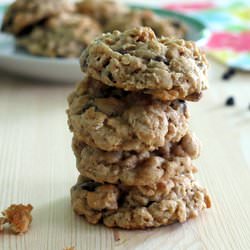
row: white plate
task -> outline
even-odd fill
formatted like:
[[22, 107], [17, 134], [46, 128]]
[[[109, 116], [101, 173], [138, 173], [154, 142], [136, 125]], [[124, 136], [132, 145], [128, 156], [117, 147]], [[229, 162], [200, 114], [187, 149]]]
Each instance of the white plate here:
[[83, 74], [80, 69], [79, 59], [74, 59], [52, 58], [34, 56], [26, 52], [16, 48], [14, 39], [10, 36], [0, 34], [0, 68], [10, 73], [21, 75], [32, 78], [35, 78], [43, 80], [55, 81], [64, 83], [68, 82], [71, 83], [77, 81], [81, 79]]
[[[21, 75], [32, 78], [35, 78], [43, 80], [60, 82], [65, 83], [72, 83], [81, 79], [83, 74], [80, 69], [79, 63], [79, 59], [72, 59], [52, 58], [40, 57], [31, 55], [26, 52], [16, 48], [14, 39], [10, 36], [0, 33], [0, 68], [11, 73]], [[208, 39], [209, 33], [204, 25], [195, 19], [174, 12], [157, 9], [151, 9], [160, 15], [177, 18], [186, 24], [188, 28], [188, 34], [187, 39], [196, 41], [200, 45]]]

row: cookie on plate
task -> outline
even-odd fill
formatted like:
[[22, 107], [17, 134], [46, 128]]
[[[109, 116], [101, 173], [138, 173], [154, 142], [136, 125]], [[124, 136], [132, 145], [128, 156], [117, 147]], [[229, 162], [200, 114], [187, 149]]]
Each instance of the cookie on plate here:
[[17, 44], [36, 56], [37, 55], [51, 57], [79, 57], [83, 49], [97, 36], [101, 33], [101, 29], [98, 23], [94, 20], [88, 16], [72, 13], [63, 13], [58, 16], [50, 18], [41, 26], [34, 27], [31, 33], [17, 39]]
[[153, 187], [146, 186], [141, 188], [133, 187], [130, 189], [109, 184], [102, 184], [94, 182], [84, 177], [80, 176], [76, 185], [71, 190], [71, 200], [74, 211], [79, 215], [83, 215], [89, 223], [96, 224], [101, 221], [108, 227], [118, 227], [128, 229], [142, 229], [171, 224], [175, 222], [184, 222], [189, 219], [197, 216], [202, 210], [211, 206], [211, 201], [206, 189], [202, 188], [198, 183], [194, 181], [192, 175], [182, 175], [170, 179], [164, 182], [159, 183]]
[[105, 32], [111, 32], [115, 30], [124, 31], [132, 28], [146, 26], [152, 28], [152, 29], [158, 37], [165, 36], [169, 36], [179, 38], [184, 38], [186, 34], [187, 28], [180, 22], [176, 20], [170, 18], [166, 18], [158, 16], [149, 10], [133, 10], [122, 15], [118, 15], [114, 17], [108, 22], [104, 28]]
[[86, 76], [79, 84], [76, 90], [68, 98], [69, 105], [68, 114], [68, 122], [71, 130], [76, 138], [92, 147], [95, 147], [107, 151], [129, 151], [133, 150], [138, 152], [151, 151], [163, 146], [168, 142], [177, 142], [188, 132], [188, 122], [189, 114], [185, 102], [177, 100], [172, 102], [163, 102], [152, 98], [148, 95], [137, 93], [133, 93], [107, 86], [88, 76]]
[[116, 151], [110, 152], [105, 151], [95, 148], [90, 147], [85, 144], [80, 142], [74, 136], [72, 146], [76, 156], [77, 162], [77, 168], [81, 175], [85, 176], [97, 182], [102, 183], [120, 184], [131, 186], [153, 185], [161, 180], [165, 180], [177, 175], [189, 172], [196, 172], [196, 169], [190, 160], [198, 158], [200, 151], [200, 145], [199, 141], [193, 133], [189, 132], [177, 143], [171, 143], [167, 142], [165, 146], [157, 150], [151, 152], [145, 151], [141, 153]]
[[64, 11], [71, 11], [74, 7], [66, 0], [17, 0], [11, 4], [8, 8], [3, 18], [2, 31], [14, 34], [14, 35], [19, 36], [28, 31], [35, 25], [42, 22], [46, 20], [50, 17], [57, 15]]
[[93, 18], [98, 21], [101, 25], [105, 25], [106, 23], [111, 21], [114, 17], [115, 16], [128, 12], [128, 8], [124, 5], [118, 1], [108, 0], [82, 0], [84, 1], [77, 2], [76, 5], [76, 10], [80, 13], [91, 16]]
[[92, 77], [107, 85], [123, 89], [129, 91], [140, 91], [151, 95], [155, 98], [163, 100], [174, 100], [178, 99], [195, 101], [199, 100], [202, 94], [203, 90], [207, 89], [207, 74], [208, 64], [205, 56], [193, 42], [186, 41], [173, 38], [162, 38], [158, 39], [152, 29], [145, 27], [138, 27], [123, 32], [115, 31], [111, 33], [104, 34], [93, 41], [81, 55], [81, 65], [82, 71], [87, 73]]

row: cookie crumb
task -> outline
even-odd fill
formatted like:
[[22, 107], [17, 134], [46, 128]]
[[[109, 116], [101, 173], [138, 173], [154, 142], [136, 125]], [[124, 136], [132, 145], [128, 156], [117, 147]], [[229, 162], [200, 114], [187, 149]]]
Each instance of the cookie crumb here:
[[232, 97], [228, 97], [225, 103], [226, 106], [234, 106], [235, 105], [235, 101], [234, 97], [230, 96]]
[[2, 217], [0, 219], [0, 233], [3, 232], [3, 227], [6, 222], [6, 218]]
[[10, 225], [10, 228], [13, 233], [18, 234], [24, 233], [27, 232], [32, 221], [32, 219], [31, 212], [33, 208], [31, 204], [26, 205], [22, 205], [22, 204], [17, 205], [13, 204], [4, 211], [2, 213], [3, 216], [0, 220], [0, 229], [2, 228], [3, 230], [3, 225], [7, 223]]
[[116, 241], [120, 241], [120, 236], [119, 231], [115, 230], [113, 230], [114, 240]]
[[222, 75], [222, 79], [225, 80], [229, 80], [236, 72], [237, 71], [233, 68], [228, 68], [228, 70]]

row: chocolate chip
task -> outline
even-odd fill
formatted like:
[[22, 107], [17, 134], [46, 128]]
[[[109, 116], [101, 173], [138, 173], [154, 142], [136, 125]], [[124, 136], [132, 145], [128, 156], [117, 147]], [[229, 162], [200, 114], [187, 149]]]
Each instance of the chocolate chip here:
[[109, 72], [107, 76], [111, 82], [114, 82], [114, 80], [113, 76], [111, 72]]
[[95, 182], [91, 181], [88, 181], [90, 182], [86, 182], [78, 185], [78, 187], [79, 187], [84, 190], [86, 190], [90, 192], [94, 192], [97, 187], [103, 184]]
[[110, 87], [106, 88], [103, 88], [101, 92], [101, 97], [107, 98], [110, 97], [110, 96], [112, 92], [113, 87], [108, 88]]
[[[34, 29], [35, 25], [30, 25], [26, 27], [21, 30], [20, 31], [17, 35], [18, 35], [18, 37], [26, 36], [27, 35], [31, 33]], [[35, 24], [39, 26], [37, 27], [42, 26], [45, 24], [45, 23], [47, 19], [45, 18], [41, 19], [38, 23]]]
[[119, 197], [118, 200], [118, 206], [121, 207], [123, 206], [126, 201], [126, 198], [128, 194], [128, 190], [122, 190], [122, 188], [120, 188], [120, 192], [121, 192]]
[[162, 62], [167, 65], [169, 65], [169, 61], [166, 57], [160, 56], [156, 56], [153, 60], [160, 62]]
[[88, 109], [92, 107], [93, 103], [93, 100], [88, 101], [90, 102], [85, 103], [82, 107], [81, 111], [79, 111], [79, 115], [80, 114], [84, 112]]
[[148, 207], [154, 203], [154, 201], [149, 201], [146, 207]]
[[174, 28], [179, 29], [181, 26], [180, 22], [176, 21], [172, 21], [172, 24]]
[[227, 98], [226, 102], [225, 103], [226, 106], [234, 106], [235, 105], [235, 101], [234, 97], [230, 96], [232, 97]]
[[[108, 59], [106, 59], [102, 61], [102, 66], [103, 68], [107, 67], [110, 63], [110, 59], [106, 58]], [[100, 57], [100, 59], [101, 59], [101, 58]]]
[[236, 72], [237, 71], [233, 68], [228, 68], [228, 70], [222, 75], [222, 79], [225, 80], [229, 80]]
[[125, 49], [122, 48], [116, 51], [123, 55], [128, 53], [129, 52]]

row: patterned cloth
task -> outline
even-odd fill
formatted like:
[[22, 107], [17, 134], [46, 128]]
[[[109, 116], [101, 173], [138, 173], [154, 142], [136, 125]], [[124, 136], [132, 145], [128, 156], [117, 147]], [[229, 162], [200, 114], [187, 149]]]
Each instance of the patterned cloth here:
[[220, 5], [210, 1], [211, 2], [180, 4], [167, 4], [163, 6], [168, 9], [181, 12], [196, 18], [205, 23], [212, 33], [210, 39], [204, 47], [208, 54], [230, 67], [250, 71], [250, 1], [229, 1]]

